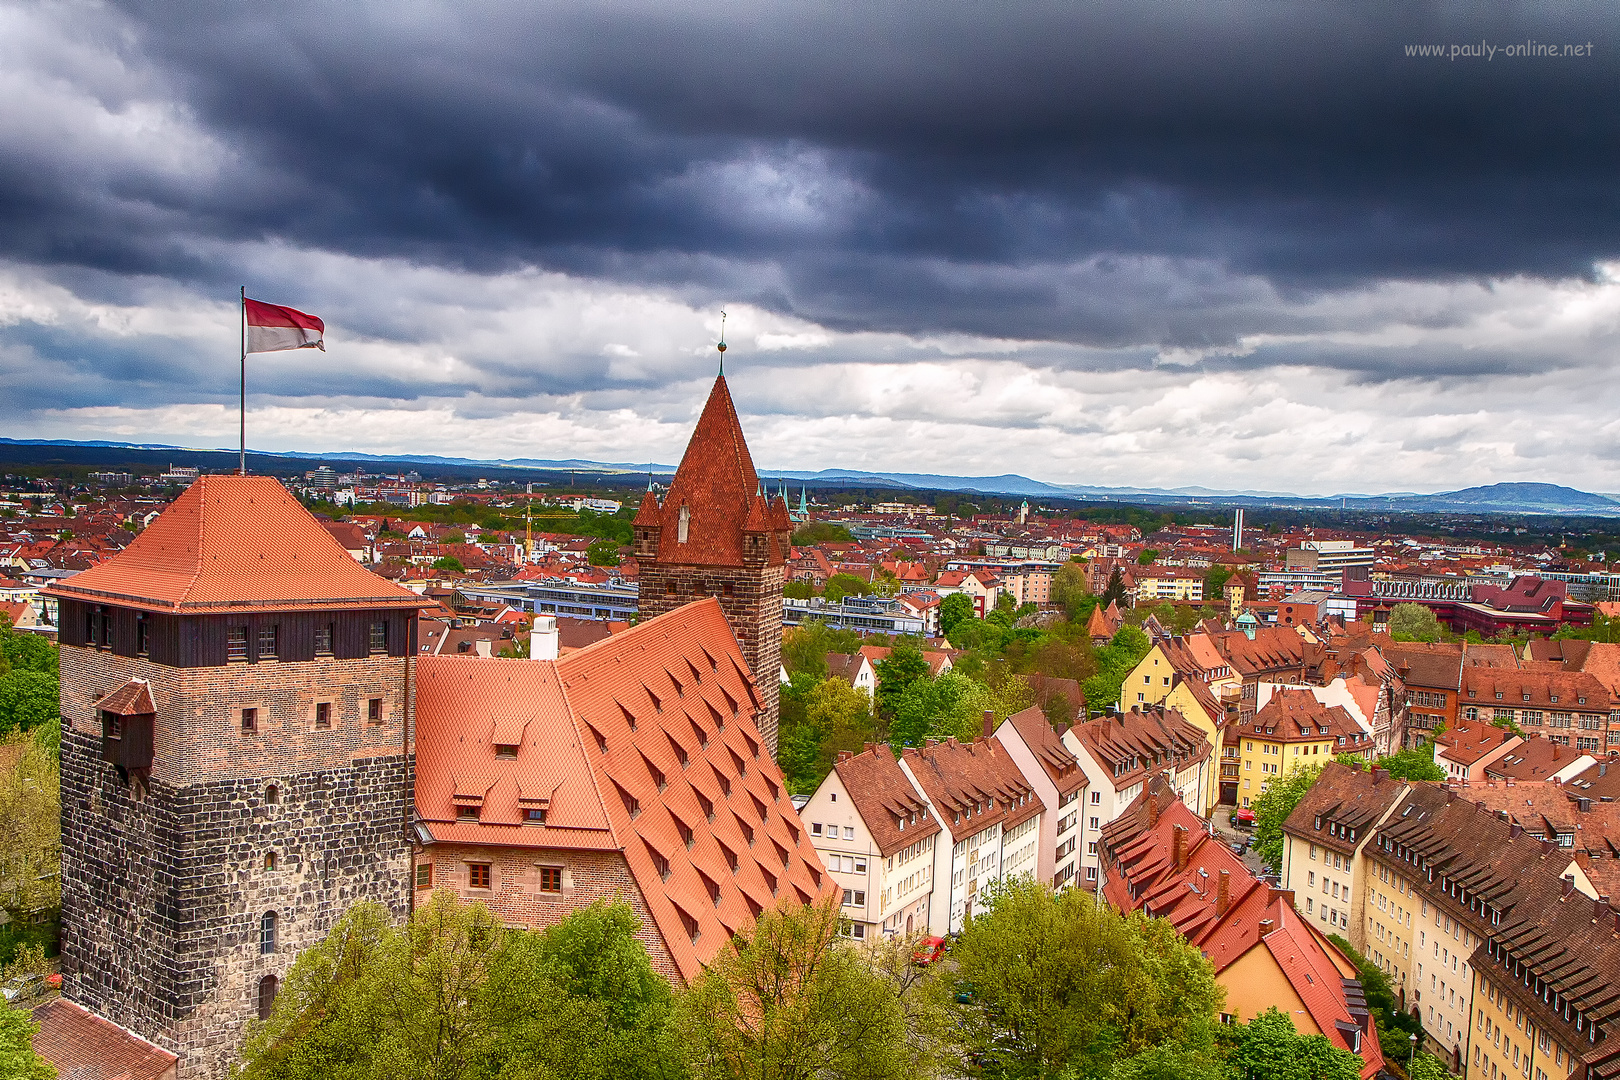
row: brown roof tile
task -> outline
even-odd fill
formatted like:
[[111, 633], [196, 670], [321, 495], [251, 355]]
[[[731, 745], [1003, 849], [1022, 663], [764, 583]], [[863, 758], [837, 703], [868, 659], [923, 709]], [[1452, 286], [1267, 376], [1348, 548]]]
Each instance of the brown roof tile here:
[[176, 1073], [178, 1059], [176, 1055], [149, 1042], [65, 999], [57, 998], [45, 1002], [33, 1010], [33, 1018], [41, 1027], [32, 1040], [35, 1052], [52, 1064], [61, 1076], [70, 1080], [172, 1080]]
[[[940, 825], [927, 812], [926, 803], [906, 777], [888, 746], [879, 744], [858, 754], [845, 753], [834, 763], [834, 769], [882, 855], [887, 857], [922, 838], [940, 833]], [[904, 829], [899, 824], [901, 819], [907, 820]]]

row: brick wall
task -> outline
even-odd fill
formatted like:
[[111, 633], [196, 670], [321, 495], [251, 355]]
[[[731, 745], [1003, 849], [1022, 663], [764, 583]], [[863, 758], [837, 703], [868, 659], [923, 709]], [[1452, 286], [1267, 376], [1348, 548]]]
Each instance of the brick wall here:
[[[504, 925], [534, 929], [552, 926], [577, 910], [599, 900], [628, 902], [642, 924], [638, 937], [647, 950], [654, 970], [679, 985], [680, 976], [623, 856], [620, 852], [590, 852], [445, 844], [435, 844], [416, 856], [417, 865], [432, 865], [431, 888], [452, 890], [462, 900], [483, 902]], [[471, 888], [469, 867], [471, 863], [491, 865], [490, 888]], [[541, 891], [541, 868], [561, 869], [561, 892]], [[425, 896], [426, 888], [418, 890], [418, 897]]]
[[779, 671], [781, 664], [783, 566], [722, 568], [645, 562], [641, 563], [639, 609], [642, 619], [648, 619], [709, 595], [717, 597], [741, 649], [745, 661], [753, 673], [762, 705], [754, 721], [774, 759], [777, 750], [779, 709]]

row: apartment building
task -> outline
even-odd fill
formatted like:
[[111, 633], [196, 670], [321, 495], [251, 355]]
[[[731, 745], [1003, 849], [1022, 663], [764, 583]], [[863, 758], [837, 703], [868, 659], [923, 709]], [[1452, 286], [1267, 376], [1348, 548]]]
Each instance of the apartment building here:
[[898, 766], [927, 803], [927, 809], [942, 830], [935, 839], [931, 872], [934, 892], [929, 905], [929, 926], [933, 934], [960, 932], [984, 888], [1006, 875], [1024, 873], [1035, 876], [1043, 805], [1006, 750], [992, 737], [965, 743], [952, 739], [904, 749]]
[[1073, 882], [1078, 875], [1079, 853], [1086, 841], [1086, 815], [1083, 803], [1088, 781], [1078, 759], [1062, 742], [1062, 729], [1054, 729], [1040, 709], [1034, 706], [1009, 717], [997, 727], [994, 737], [1003, 746], [1043, 804], [1037, 852], [1035, 877], [1058, 888]]
[[1407, 785], [1390, 779], [1382, 768], [1367, 774], [1330, 760], [1315, 783], [1283, 824], [1284, 843], [1281, 876], [1285, 887], [1293, 890], [1301, 913], [1316, 922], [1324, 932], [1343, 934], [1360, 950], [1364, 943], [1365, 870], [1360, 857], [1379, 826], [1406, 796]]
[[912, 785], [887, 745], [876, 745], [856, 754], [845, 750], [799, 814], [823, 863], [843, 890], [843, 914], [848, 920], [845, 932], [856, 939], [916, 933], [929, 924], [935, 844], [941, 830], [926, 801]]
[[1239, 805], [1248, 807], [1268, 789], [1272, 781], [1298, 767], [1318, 765], [1344, 752], [1372, 760], [1373, 739], [1342, 706], [1324, 705], [1309, 688], [1275, 688], [1257, 714], [1235, 728], [1240, 768]]
[[1081, 847], [1080, 870], [1082, 882], [1089, 888], [1097, 885], [1099, 869], [1096, 835], [1141, 793], [1149, 776], [1167, 772], [1173, 787], [1187, 805], [1198, 805], [1210, 783], [1215, 764], [1210, 738], [1175, 710], [1157, 706], [1146, 709], [1136, 709], [1076, 725], [1062, 735], [1063, 744], [1077, 759], [1088, 780], [1082, 821], [1087, 837]]

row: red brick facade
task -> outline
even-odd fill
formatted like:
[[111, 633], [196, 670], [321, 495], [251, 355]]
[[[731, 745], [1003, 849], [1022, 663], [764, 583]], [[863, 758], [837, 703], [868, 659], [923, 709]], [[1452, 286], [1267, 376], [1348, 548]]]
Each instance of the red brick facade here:
[[[681, 977], [651, 916], [644, 897], [621, 853], [477, 846], [444, 843], [432, 845], [415, 857], [418, 904], [431, 889], [449, 889], [464, 901], [484, 903], [507, 927], [541, 929], [558, 923], [577, 910], [599, 900], [628, 903], [643, 924], [639, 936], [656, 971], [679, 984]], [[472, 881], [472, 866], [489, 866], [489, 888], [475, 887]], [[431, 867], [426, 883], [422, 876], [425, 867]], [[557, 871], [555, 877], [542, 871]]]

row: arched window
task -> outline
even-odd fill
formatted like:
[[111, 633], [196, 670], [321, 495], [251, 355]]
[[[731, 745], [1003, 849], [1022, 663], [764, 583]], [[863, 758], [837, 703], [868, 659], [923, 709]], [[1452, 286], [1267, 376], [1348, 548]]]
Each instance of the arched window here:
[[265, 803], [272, 806], [280, 803], [280, 795], [279, 786], [272, 784], [266, 788], [265, 795]]
[[265, 870], [275, 870], [277, 867], [277, 854], [273, 851], [265, 852], [263, 864]]
[[259, 981], [257, 1002], [258, 1016], [261, 1021], [268, 1020], [272, 1013], [279, 986], [277, 977], [273, 975], [266, 975]]
[[276, 950], [277, 918], [276, 912], [267, 912], [261, 917], [260, 938], [260, 948], [261, 954], [273, 954]]

